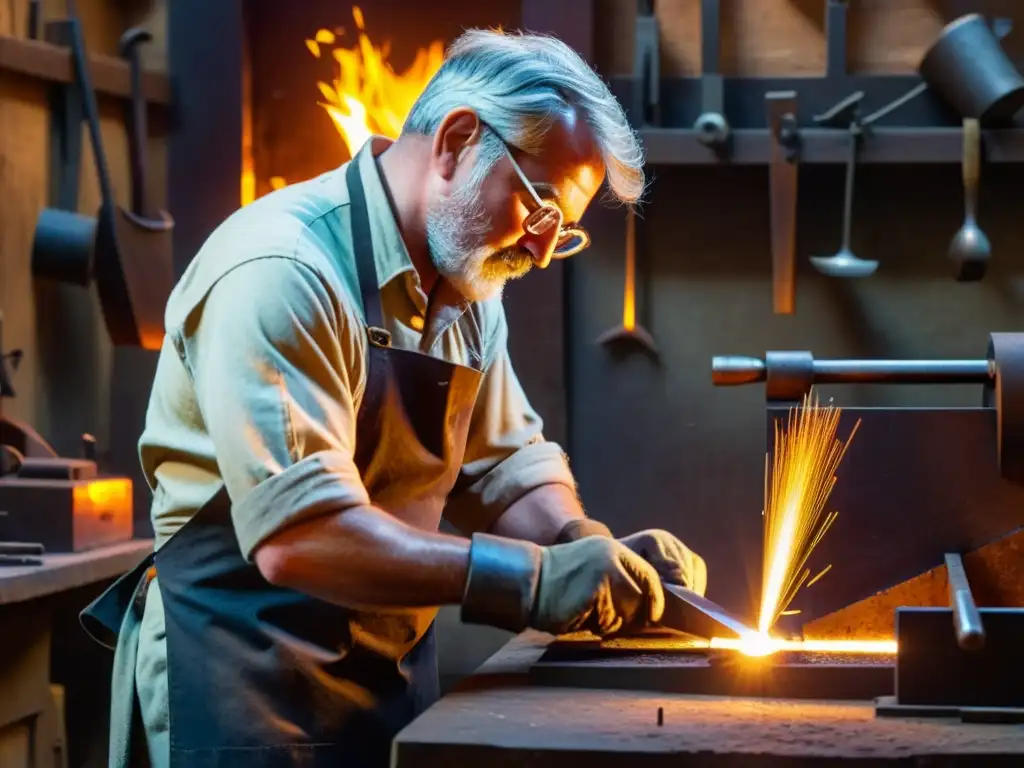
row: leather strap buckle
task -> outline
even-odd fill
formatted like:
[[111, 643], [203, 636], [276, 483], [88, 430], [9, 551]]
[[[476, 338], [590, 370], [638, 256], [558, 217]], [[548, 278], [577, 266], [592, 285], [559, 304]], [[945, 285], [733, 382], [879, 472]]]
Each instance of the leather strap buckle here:
[[369, 326], [367, 330], [367, 337], [372, 344], [378, 347], [387, 348], [391, 348], [392, 338], [390, 332], [381, 328], [373, 326]]

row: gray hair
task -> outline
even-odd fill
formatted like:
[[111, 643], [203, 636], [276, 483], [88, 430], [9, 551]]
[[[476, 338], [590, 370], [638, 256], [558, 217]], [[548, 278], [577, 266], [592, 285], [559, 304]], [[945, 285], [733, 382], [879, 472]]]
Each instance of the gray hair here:
[[[570, 46], [551, 36], [475, 29], [464, 32], [449, 48], [444, 62], [412, 107], [402, 133], [433, 135], [448, 112], [459, 107], [469, 107], [507, 143], [531, 155], [539, 152], [547, 132], [560, 114], [574, 108], [591, 130], [605, 164], [609, 189], [622, 202], [635, 203], [645, 191], [644, 154], [636, 132], [631, 128], [622, 107], [596, 72]], [[485, 135], [476, 172], [487, 173], [504, 151], [499, 140], [489, 141]]]

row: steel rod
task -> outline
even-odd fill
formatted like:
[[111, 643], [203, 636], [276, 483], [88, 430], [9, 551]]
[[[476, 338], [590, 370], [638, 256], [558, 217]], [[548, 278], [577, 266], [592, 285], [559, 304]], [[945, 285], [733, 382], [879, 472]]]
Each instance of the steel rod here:
[[[993, 369], [988, 360], [870, 360], [832, 359], [813, 361], [812, 378], [814, 384], [865, 383], [963, 384], [990, 382]], [[715, 386], [733, 386], [766, 381], [770, 368], [763, 359], [743, 356], [715, 356], [712, 362], [712, 380]]]
[[960, 554], [946, 553], [945, 560], [949, 585], [949, 593], [954, 625], [958, 644], [963, 650], [980, 650], [985, 644], [985, 633], [981, 617], [973, 597]]

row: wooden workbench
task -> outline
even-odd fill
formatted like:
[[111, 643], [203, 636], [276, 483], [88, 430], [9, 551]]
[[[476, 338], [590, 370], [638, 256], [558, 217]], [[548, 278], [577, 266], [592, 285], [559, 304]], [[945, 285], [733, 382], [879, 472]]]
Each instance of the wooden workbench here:
[[[877, 719], [867, 703], [796, 700], [764, 700], [653, 694], [641, 692], [530, 687], [526, 674], [552, 638], [529, 632], [511, 641], [454, 692], [441, 700], [400, 733], [395, 741], [395, 768], [427, 768], [461, 766], [564, 768], [574, 759], [588, 768], [606, 766], [644, 768], [648, 766], [756, 768], [907, 765], [963, 766], [973, 768], [1024, 766], [1024, 725], [981, 725], [931, 719]], [[657, 726], [657, 708], [663, 708], [663, 726]]]
[[89, 639], [78, 623], [78, 613], [117, 577], [135, 567], [153, 548], [153, 540], [136, 540], [80, 553], [44, 555], [40, 566], [0, 567], [0, 766], [16, 768], [32, 765], [41, 768], [106, 764], [106, 735], [112, 653]]

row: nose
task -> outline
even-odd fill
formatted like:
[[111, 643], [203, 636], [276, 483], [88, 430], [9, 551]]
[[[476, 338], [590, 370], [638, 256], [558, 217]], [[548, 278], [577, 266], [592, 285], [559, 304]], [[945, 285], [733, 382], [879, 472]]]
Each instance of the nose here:
[[541, 235], [524, 234], [517, 244], [531, 253], [535, 265], [539, 268], [544, 269], [550, 264], [557, 243], [558, 233], [558, 227], [553, 227], [548, 231]]

